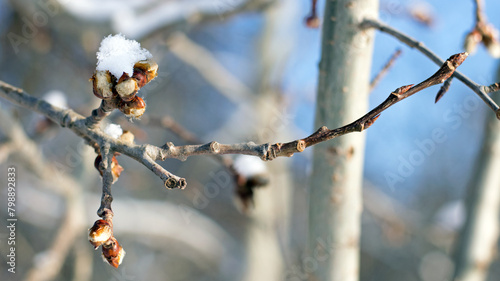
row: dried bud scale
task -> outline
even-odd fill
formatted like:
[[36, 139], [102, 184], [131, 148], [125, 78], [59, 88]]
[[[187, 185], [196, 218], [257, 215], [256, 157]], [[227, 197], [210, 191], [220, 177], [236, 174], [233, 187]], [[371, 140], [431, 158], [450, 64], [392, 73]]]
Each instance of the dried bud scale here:
[[109, 71], [96, 71], [90, 80], [92, 81], [93, 85], [93, 92], [96, 97], [107, 100], [112, 98], [113, 96], [114, 78]]

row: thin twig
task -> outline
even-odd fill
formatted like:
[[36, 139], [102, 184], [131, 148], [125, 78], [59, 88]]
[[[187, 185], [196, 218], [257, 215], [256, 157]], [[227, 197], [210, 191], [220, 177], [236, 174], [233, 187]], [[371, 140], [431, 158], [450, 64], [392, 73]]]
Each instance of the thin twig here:
[[485, 16], [483, 10], [484, 5], [483, 0], [475, 0], [474, 2], [476, 6], [476, 23], [482, 22], [486, 21]]
[[397, 49], [390, 58], [384, 66], [379, 72], [372, 80], [370, 83], [370, 91], [372, 91], [378, 84], [381, 80], [388, 72], [402, 52], [401, 49]]
[[[444, 61], [440, 58], [422, 43], [395, 29], [377, 20], [371, 19], [365, 19], [361, 24], [361, 28], [375, 28], [394, 37], [410, 47], [414, 48], [422, 53], [437, 65], [442, 65]], [[461, 73], [456, 70], [453, 75], [476, 93], [496, 114], [499, 111], [500, 107], [493, 101], [481, 87], [481, 86], [470, 79]]]
[[101, 166], [103, 172], [102, 179], [103, 184], [102, 187], [102, 192], [101, 203], [100, 207], [97, 212], [98, 216], [105, 218], [109, 213], [112, 217], [112, 213], [113, 214], [111, 206], [113, 199], [111, 192], [111, 187], [113, 182], [112, 165], [112, 161], [113, 153], [110, 149], [110, 144], [106, 144], [101, 147], [100, 151], [102, 156]]

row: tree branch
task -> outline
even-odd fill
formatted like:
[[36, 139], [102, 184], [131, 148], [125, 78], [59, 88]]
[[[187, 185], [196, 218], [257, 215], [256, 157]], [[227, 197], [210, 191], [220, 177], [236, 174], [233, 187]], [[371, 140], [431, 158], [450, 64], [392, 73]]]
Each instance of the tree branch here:
[[387, 73], [389, 70], [393, 65], [402, 52], [401, 49], [397, 49], [390, 58], [384, 66], [375, 77], [371, 80], [370, 85], [370, 91], [372, 91], [378, 84]]
[[[375, 28], [394, 37], [403, 43], [407, 45], [412, 48], [416, 49], [422, 53], [437, 65], [443, 65], [443, 60], [430, 50], [422, 43], [395, 29], [377, 20], [371, 19], [365, 19], [361, 24], [361, 28]], [[452, 75], [462, 82], [476, 93], [497, 115], [497, 118], [500, 118], [499, 106], [490, 98], [484, 90], [483, 86], [476, 83], [461, 73], [457, 71]]]
[[[307, 147], [353, 132], [360, 132], [371, 126], [381, 113], [392, 105], [424, 89], [443, 82], [451, 76], [466, 57], [466, 53], [462, 53], [451, 56], [434, 75], [415, 86], [410, 85], [401, 87], [392, 92], [384, 102], [357, 120], [342, 127], [330, 130], [323, 126], [314, 133], [306, 138], [284, 143], [271, 144], [267, 143], [258, 145], [252, 142], [236, 144], [221, 144], [214, 141], [206, 144], [194, 145], [176, 146], [172, 143], [168, 143], [161, 147], [149, 144], [139, 145], [127, 143], [112, 138], [104, 133], [98, 128], [89, 128], [87, 119], [70, 109], [64, 110], [27, 94], [22, 90], [0, 80], [0, 96], [18, 105], [35, 111], [44, 115], [57, 124], [70, 129], [77, 135], [96, 143], [103, 149], [124, 154], [136, 160], [144, 165], [163, 180], [167, 188], [185, 188], [186, 180], [172, 174], [155, 162], [157, 160], [164, 160], [168, 158], [175, 158], [183, 160], [192, 155], [226, 154], [243, 154], [256, 156], [264, 160], [272, 160], [277, 157], [291, 156], [295, 153], [304, 151]], [[499, 88], [498, 83], [488, 87], [479, 88], [481, 92], [497, 90]], [[106, 153], [102, 152], [104, 164], [104, 158]]]

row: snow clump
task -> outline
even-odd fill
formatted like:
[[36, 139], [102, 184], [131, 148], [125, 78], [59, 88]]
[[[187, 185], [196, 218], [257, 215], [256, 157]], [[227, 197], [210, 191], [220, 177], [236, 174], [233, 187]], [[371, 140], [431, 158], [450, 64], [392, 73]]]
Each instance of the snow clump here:
[[101, 71], [105, 71], [107, 70], [118, 79], [125, 73], [131, 77], [133, 74], [133, 65], [139, 61], [148, 59], [152, 57], [152, 54], [147, 50], [141, 47], [138, 41], [126, 39], [121, 33], [116, 35], [109, 35], [102, 40], [97, 56], [98, 61], [96, 70]]

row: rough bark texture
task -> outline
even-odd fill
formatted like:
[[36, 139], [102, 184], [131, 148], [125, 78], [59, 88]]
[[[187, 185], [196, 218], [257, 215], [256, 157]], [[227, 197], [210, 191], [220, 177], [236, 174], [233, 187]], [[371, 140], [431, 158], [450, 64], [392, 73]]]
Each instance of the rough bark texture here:
[[[303, 262], [306, 271], [310, 273], [308, 280], [349, 281], [358, 279], [359, 265], [359, 243], [360, 227], [362, 170], [365, 138], [363, 134], [352, 134], [314, 146], [313, 170], [311, 184], [309, 222], [309, 258]], [[350, 123], [367, 111], [367, 98], [374, 36], [372, 31], [359, 29], [359, 23], [365, 18], [376, 18], [378, 9], [378, 0], [359, 0], [355, 1], [340, 0], [336, 1], [326, 1], [322, 40], [322, 55], [320, 67], [315, 127], [324, 126], [335, 128]]]
[[[466, 197], [467, 219], [457, 243], [457, 250], [455, 264], [455, 281], [482, 281], [487, 279], [488, 269], [496, 255], [499, 232], [500, 196], [500, 174], [498, 170], [500, 166], [500, 122], [493, 116], [488, 116], [487, 125], [480, 155], [476, 163], [473, 178], [468, 188], [468, 192]], [[496, 97], [497, 103], [500, 99]]]

